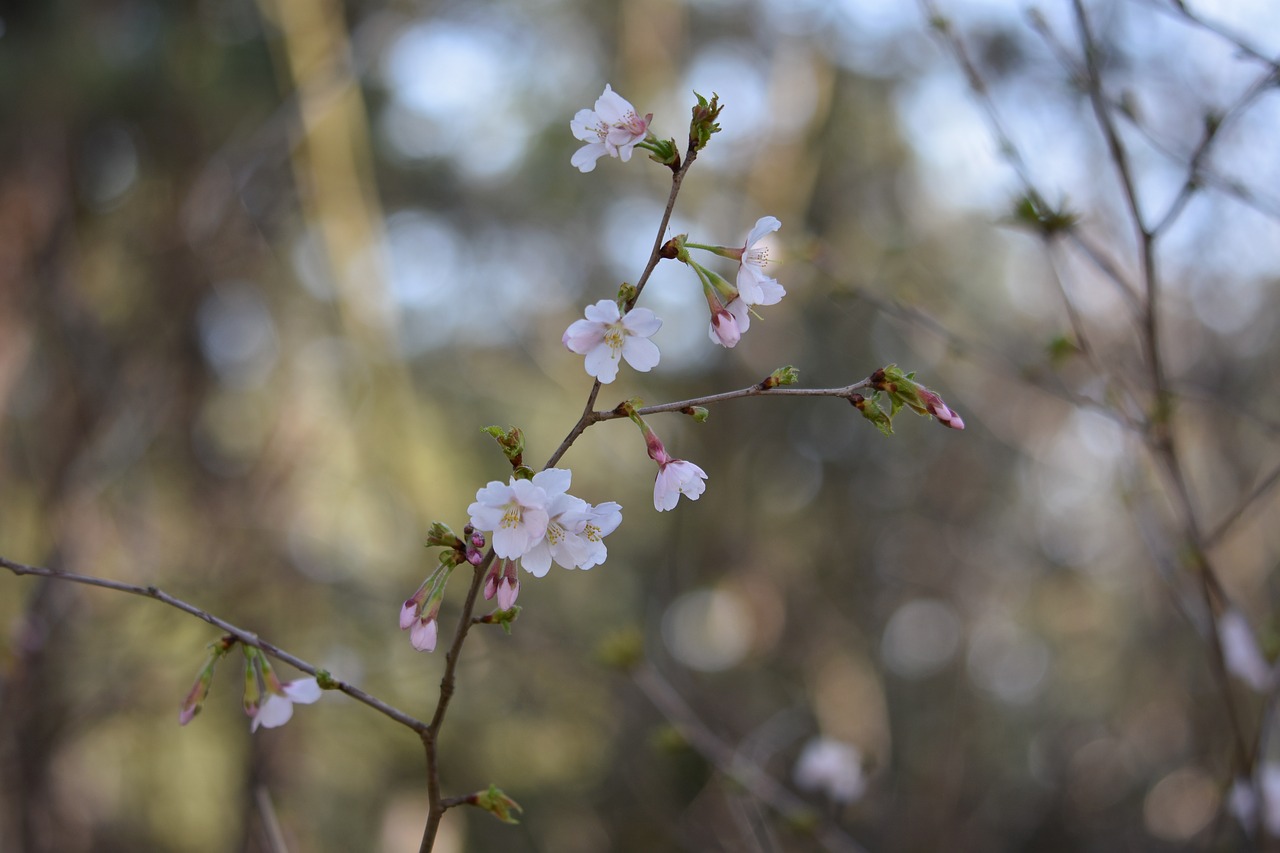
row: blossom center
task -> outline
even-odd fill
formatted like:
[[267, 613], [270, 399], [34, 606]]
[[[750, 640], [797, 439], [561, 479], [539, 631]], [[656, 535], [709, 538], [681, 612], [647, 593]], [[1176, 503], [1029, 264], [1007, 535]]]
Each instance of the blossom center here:
[[558, 522], [551, 522], [548, 526], [546, 533], [546, 538], [551, 545], [557, 545], [564, 537], [564, 529]]
[[609, 132], [610, 128], [602, 119], [596, 124], [591, 129], [597, 136], [601, 142], [604, 142]]
[[769, 261], [769, 251], [767, 247], [754, 248], [747, 252], [742, 262], [752, 265], [762, 267], [766, 266]]
[[646, 129], [645, 122], [633, 111], [628, 111], [623, 117], [621, 121], [617, 123], [617, 127], [628, 130], [634, 134], [642, 134]]
[[608, 327], [604, 335], [604, 339], [607, 345], [615, 352], [621, 350], [623, 346], [627, 332], [620, 324], [615, 324]]
[[600, 532], [600, 528], [596, 525], [588, 522], [581, 535], [588, 540], [594, 542], [599, 542], [602, 538]]
[[506, 506], [501, 522], [501, 528], [508, 529], [518, 527], [522, 522], [522, 507], [517, 503], [511, 503]]

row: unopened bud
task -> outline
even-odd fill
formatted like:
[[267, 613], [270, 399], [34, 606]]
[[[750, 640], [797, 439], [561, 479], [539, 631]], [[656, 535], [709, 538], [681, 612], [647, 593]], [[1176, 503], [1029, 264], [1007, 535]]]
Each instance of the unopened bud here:
[[491, 784], [487, 790], [470, 795], [467, 801], [484, 810], [489, 812], [504, 823], [513, 824], [520, 823], [514, 813], [523, 811], [522, 807], [500, 789]]
[[723, 106], [718, 103], [718, 95], [714, 93], [709, 102], [704, 96], [694, 92], [698, 102], [692, 109], [689, 139], [689, 148], [691, 152], [697, 152], [704, 148], [712, 135], [721, 129], [717, 121]]
[[450, 548], [461, 547], [461, 541], [448, 525], [435, 520], [430, 527], [427, 536], [427, 546], [441, 546]]
[[772, 372], [761, 384], [762, 389], [766, 390], [785, 385], [792, 385], [797, 383], [799, 378], [799, 371], [791, 365], [787, 365]]
[[523, 432], [518, 428], [513, 426], [505, 430], [495, 425], [484, 428], [481, 430], [495, 439], [514, 468], [522, 466], [522, 456], [524, 448]]

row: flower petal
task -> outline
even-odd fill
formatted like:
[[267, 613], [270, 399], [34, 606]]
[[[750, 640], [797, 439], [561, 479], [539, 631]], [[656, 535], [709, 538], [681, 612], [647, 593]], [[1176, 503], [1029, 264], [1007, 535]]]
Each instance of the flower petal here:
[[435, 619], [425, 620], [416, 620], [410, 632], [410, 641], [412, 646], [415, 650], [429, 652], [434, 651], [438, 636], [438, 621]]
[[316, 702], [322, 696], [323, 691], [319, 686], [316, 678], [310, 677], [283, 684], [285, 695], [294, 703], [309, 704]]
[[624, 327], [632, 335], [648, 338], [657, 332], [662, 327], [662, 322], [652, 310], [645, 308], [635, 308], [629, 312], [621, 320]]
[[660, 359], [660, 350], [654, 343], [646, 338], [632, 336], [627, 338], [623, 345], [622, 356], [632, 368], [640, 372], [647, 372], [657, 365]]
[[610, 384], [616, 379], [619, 366], [618, 353], [609, 346], [603, 342], [587, 353], [584, 362], [584, 367], [588, 375], [597, 378], [602, 384]]
[[291, 719], [293, 712], [293, 702], [284, 696], [271, 693], [258, 709], [251, 723], [251, 732], [256, 731], [259, 727], [272, 728], [282, 726]]
[[614, 300], [604, 299], [586, 307], [584, 313], [587, 320], [607, 326], [618, 322], [621, 318], [621, 314], [617, 304]]
[[749, 248], [767, 234], [778, 230], [781, 226], [781, 221], [772, 216], [766, 216], [760, 218], [750, 232], [746, 240], [744, 248]]

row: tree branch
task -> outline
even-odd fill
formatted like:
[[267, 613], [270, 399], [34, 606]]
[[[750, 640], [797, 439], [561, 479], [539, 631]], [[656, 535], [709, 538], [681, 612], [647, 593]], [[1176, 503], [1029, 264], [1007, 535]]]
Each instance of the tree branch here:
[[[31, 575], [106, 589], [127, 594], [154, 599], [200, 619], [234, 637], [239, 642], [251, 646], [312, 676], [319, 676], [323, 670], [260, 638], [255, 634], [222, 619], [198, 607], [165, 592], [154, 586], [144, 587], [113, 580], [23, 564], [0, 556], [0, 565], [18, 576]], [[426, 724], [348, 683], [333, 679], [334, 688], [421, 735], [428, 728]]]

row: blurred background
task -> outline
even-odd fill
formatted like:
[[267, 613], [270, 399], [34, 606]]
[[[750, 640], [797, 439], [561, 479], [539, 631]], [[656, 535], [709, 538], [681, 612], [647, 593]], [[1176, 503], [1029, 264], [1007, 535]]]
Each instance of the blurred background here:
[[[731, 352], [708, 343], [706, 306], [689, 271], [662, 263], [642, 299], [663, 318], [660, 367], [646, 375], [624, 368], [599, 406], [638, 396], [652, 404], [745, 386], [790, 363], [807, 386], [846, 385], [891, 362], [915, 371], [966, 419], [963, 434], [905, 413], [888, 439], [836, 399], [737, 400], [714, 408], [706, 425], [672, 414], [650, 420], [671, 451], [707, 470], [707, 494], [663, 515], [652, 511], [653, 465], [635, 428], [620, 421], [592, 427], [566, 456], [576, 496], [624, 505], [604, 566], [525, 579], [513, 636], [482, 627], [469, 638], [441, 750], [446, 795], [499, 785], [525, 807], [519, 828], [466, 808], [446, 815], [438, 851], [730, 851], [823, 849], [811, 834], [774, 816], [679, 736], [635, 679], [600, 662], [598, 648], [623, 631], [642, 636], [648, 665], [709, 731], [870, 850], [1237, 849], [1246, 839], [1221, 807], [1231, 781], [1230, 736], [1177, 515], [1132, 423], [1152, 401], [1129, 289], [1141, 290], [1135, 233], [1081, 80], [1081, 39], [1068, 1], [939, 0], [938, 12], [895, 0], [473, 0], [466, 2], [291, 0], [15, 0], [0, 11], [0, 554], [18, 561], [157, 586], [250, 630], [423, 719], [433, 709], [444, 656], [414, 653], [395, 616], [435, 562], [423, 539], [433, 518], [461, 528], [477, 487], [510, 471], [481, 426], [519, 424], [539, 466], [575, 422], [591, 382], [559, 337], [584, 307], [639, 276], [655, 234], [671, 173], [639, 156], [577, 173], [568, 121], [609, 83], [667, 136], [684, 139], [694, 91], [721, 96], [723, 129], [689, 173], [669, 233], [737, 246], [760, 215], [780, 217], [770, 270], [789, 291]], [[4, 574], [0, 581], [0, 843], [2, 851], [267, 851], [271, 815], [293, 850], [416, 850], [427, 808], [421, 747], [408, 731], [337, 693], [299, 710], [285, 728], [249, 734], [236, 658], [224, 662], [201, 716], [179, 729], [176, 712], [217, 631], [157, 602]], [[1276, 646], [1278, 335], [1280, 100], [1268, 56], [1280, 55], [1280, 10], [1261, 0], [1143, 0], [1087, 3], [1139, 198], [1155, 222], [1194, 173], [1196, 187], [1158, 242], [1166, 357], [1180, 450], [1224, 584], [1267, 650]], [[799, 754], [819, 736], [856, 748], [854, 785], [833, 798], [794, 773]], [[1025, 186], [1014, 161], [1048, 202], [1081, 216], [1072, 237], [1046, 238], [1014, 221]], [[1234, 702], [1268, 755], [1263, 699], [1234, 684]], [[950, 48], [962, 43], [990, 99], [977, 98]], [[466, 584], [459, 575], [443, 605], [442, 634], [451, 632]], [[996, 141], [983, 103], [994, 106], [1012, 146]], [[1207, 120], [1231, 118], [1197, 158]]]

